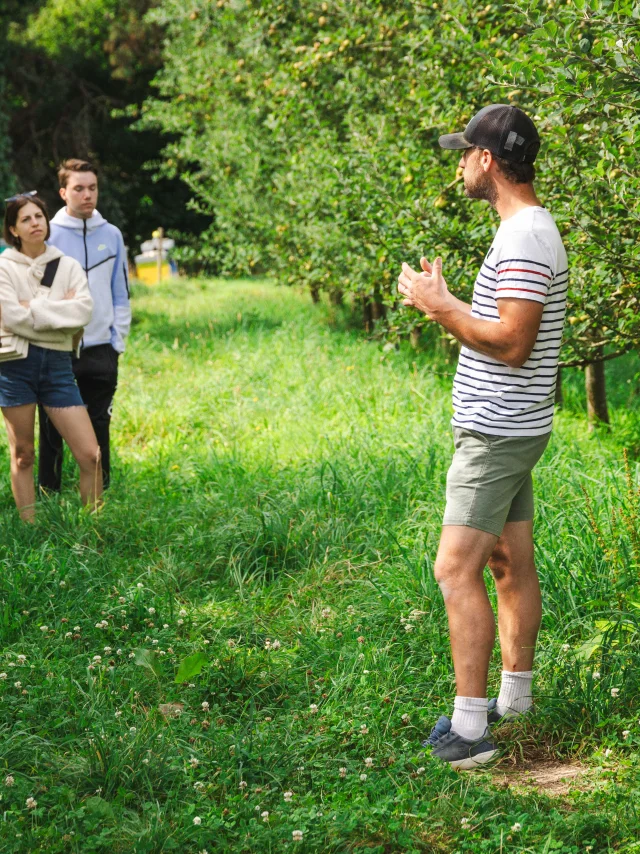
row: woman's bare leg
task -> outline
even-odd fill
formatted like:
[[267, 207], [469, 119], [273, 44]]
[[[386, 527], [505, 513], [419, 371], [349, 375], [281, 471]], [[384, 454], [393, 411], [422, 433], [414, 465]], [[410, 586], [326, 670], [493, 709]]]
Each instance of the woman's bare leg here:
[[58, 408], [44, 407], [46, 412], [54, 426], [69, 447], [80, 468], [80, 491], [83, 504], [88, 505], [94, 508], [99, 505], [102, 494], [102, 472], [99, 447], [92, 424], [85, 408], [81, 406]]
[[35, 522], [35, 491], [33, 467], [35, 454], [34, 445], [35, 404], [26, 404], [13, 407], [4, 407], [2, 411], [5, 421], [10, 448], [12, 492], [20, 515], [23, 520], [30, 523]]

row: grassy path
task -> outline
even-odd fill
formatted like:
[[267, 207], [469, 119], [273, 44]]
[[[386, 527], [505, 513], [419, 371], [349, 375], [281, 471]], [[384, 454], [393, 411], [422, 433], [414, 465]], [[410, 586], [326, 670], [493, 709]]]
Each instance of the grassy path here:
[[[538, 471], [537, 558], [546, 602], [537, 678], [538, 718], [499, 731], [505, 757], [498, 772], [459, 776], [426, 760], [419, 745], [438, 714], [449, 709], [453, 688], [444, 610], [430, 572], [443, 509], [444, 479], [451, 451], [449, 381], [433, 372], [429, 356], [385, 350], [348, 328], [348, 318], [263, 282], [192, 282], [136, 292], [134, 335], [124, 363], [115, 413], [116, 477], [105, 508], [96, 519], [79, 513], [69, 466], [64, 497], [44, 503], [34, 530], [18, 525], [9, 492], [6, 442], [0, 440], [0, 631], [3, 637], [0, 664], [0, 849], [3, 853], [308, 852], [636, 852], [640, 835], [638, 572], [638, 498], [626, 486], [620, 449], [611, 439], [587, 438], [582, 420], [570, 413], [579, 385], [568, 384], [569, 403]], [[572, 763], [582, 774], [560, 792], [525, 784], [525, 770], [536, 774], [550, 763]], [[619, 368], [617, 425], [626, 437], [638, 422], [626, 365]], [[501, 671], [497, 654], [490, 674], [494, 692]], [[628, 517], [610, 516], [622, 506]]]

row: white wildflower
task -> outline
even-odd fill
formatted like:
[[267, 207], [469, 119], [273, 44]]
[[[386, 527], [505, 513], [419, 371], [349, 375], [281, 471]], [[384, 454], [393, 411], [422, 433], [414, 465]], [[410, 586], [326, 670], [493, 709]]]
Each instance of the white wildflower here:
[[6, 672], [2, 672], [1, 674], [0, 672], [0, 680], [3, 680], [7, 678], [7, 674]]
[[293, 792], [291, 791], [287, 791], [283, 793], [284, 801], [287, 803], [291, 803], [293, 798]]
[[243, 780], [244, 781], [240, 781], [239, 786], [240, 789], [243, 790], [247, 787], [247, 782]]
[[593, 680], [598, 680], [602, 677], [601, 676], [600, 672], [596, 672], [598, 671], [594, 672], [593, 672], [592, 676]]
[[153, 615], [156, 613], [156, 609], [153, 607], [149, 607], [148, 609], [148, 613], [151, 615]]
[[622, 733], [622, 737], [625, 739], [627, 739], [631, 733], [630, 734], [630, 730], [624, 730]]
[[615, 688], [611, 688], [611, 696], [614, 698], [618, 696], [620, 691], [620, 688], [614, 687]]
[[26, 657], [24, 654], [20, 654], [17, 656], [17, 660], [19, 664], [24, 664], [26, 661]]
[[410, 718], [409, 714], [405, 713], [401, 716], [401, 720], [403, 724], [408, 724], [410, 720]]
[[264, 811], [262, 812], [261, 813], [261, 817], [265, 823], [269, 821], [269, 813], [268, 811]]
[[208, 702], [207, 701], [203, 701], [201, 705], [203, 711], [205, 712], [209, 711], [209, 709], [210, 707]]
[[19, 689], [20, 687], [21, 689], [22, 685], [21, 681], [18, 681], [14, 682], [14, 687]]
[[189, 763], [194, 769], [200, 765], [199, 761], [196, 757], [192, 756], [189, 760]]
[[340, 767], [339, 772], [341, 778], [345, 778], [347, 774], [347, 768], [345, 767]]
[[35, 809], [37, 806], [37, 801], [32, 797], [28, 797], [26, 800], [26, 807], [29, 809]]
[[561, 648], [563, 652], [567, 652], [570, 650], [570, 646], [568, 643], [564, 643]]
[[118, 718], [120, 718], [122, 715], [123, 714], [121, 710], [117, 710], [115, 713], [115, 717]]
[[137, 584], [137, 588], [140, 589], [142, 589], [144, 586], [142, 582], [138, 582]]
[[272, 650], [276, 650], [280, 648], [281, 647], [281, 643], [279, 640], [275, 639], [271, 644], [271, 648]]
[[50, 628], [46, 625], [43, 625], [39, 627], [42, 632], [47, 632], [49, 629]]
[[613, 752], [611, 748], [607, 748], [604, 753], [605, 758], [609, 758], [612, 754]]
[[330, 608], [326, 607], [327, 608], [322, 609], [321, 615], [323, 619], [327, 619], [330, 618], [332, 613]]
[[187, 615], [187, 612], [183, 607], [179, 612], [179, 616], [184, 617], [188, 616]]
[[372, 768], [374, 763], [374, 759], [370, 757], [366, 757], [364, 761], [366, 767], [368, 768]]
[[65, 634], [65, 638], [67, 639], [72, 638], [73, 634], [71, 631], [67, 631]]
[[292, 831], [292, 837], [294, 842], [301, 842], [303, 838], [303, 832], [299, 830], [296, 830]]
[[425, 771], [426, 770], [424, 766], [422, 766], [418, 768], [416, 772], [418, 775], [422, 775]]
[[73, 629], [74, 632], [79, 632], [81, 631], [81, 627], [79, 626], [74, 626]]
[[513, 832], [519, 832], [522, 828], [522, 827], [521, 823], [517, 822], [512, 825], [511, 830]]
[[363, 735], [368, 733], [368, 728], [366, 724], [362, 724], [360, 727], [360, 731]]
[[193, 824], [197, 826], [201, 825], [202, 821], [202, 819], [198, 816], [194, 816], [193, 820]]
[[130, 727], [129, 732], [132, 736], [136, 734], [137, 730], [136, 727], [132, 727], [134, 726]]
[[10, 787], [14, 785], [15, 781], [13, 776], [12, 775], [8, 775], [5, 779], [4, 784], [5, 782], [5, 786]]
[[367, 780], [367, 774], [365, 773], [361, 773], [360, 776], [360, 780], [363, 782]]
[[318, 712], [318, 708], [317, 704], [313, 703], [309, 705], [309, 711], [313, 714], [319, 713]]

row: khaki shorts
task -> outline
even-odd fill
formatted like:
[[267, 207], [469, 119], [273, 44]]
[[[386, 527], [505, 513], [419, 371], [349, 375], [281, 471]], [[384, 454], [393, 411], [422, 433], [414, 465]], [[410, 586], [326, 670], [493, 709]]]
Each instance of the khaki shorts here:
[[485, 434], [454, 426], [455, 453], [447, 476], [446, 503], [443, 525], [460, 525], [474, 528], [500, 536], [506, 522], [531, 521], [534, 515], [533, 482], [531, 472], [543, 453], [551, 434], [531, 437], [508, 437]]

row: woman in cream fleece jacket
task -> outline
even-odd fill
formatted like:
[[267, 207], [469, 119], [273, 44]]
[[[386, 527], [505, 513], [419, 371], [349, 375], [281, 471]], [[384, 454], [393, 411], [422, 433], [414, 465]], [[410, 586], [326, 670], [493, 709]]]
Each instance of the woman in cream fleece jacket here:
[[[33, 194], [24, 194], [8, 200], [4, 222], [4, 237], [10, 248], [0, 255], [0, 336], [13, 335], [29, 343], [26, 357], [0, 362], [0, 404], [6, 425], [11, 454], [11, 483], [18, 510], [25, 521], [35, 521], [35, 493], [33, 472], [35, 411], [38, 403], [43, 405], [52, 422], [69, 446], [80, 467], [80, 489], [83, 503], [95, 506], [99, 501], [102, 490], [100, 454], [94, 431], [79, 393], [71, 367], [71, 354], [76, 338], [91, 318], [92, 302], [85, 275], [78, 262], [45, 243], [49, 235], [49, 221], [44, 203]], [[58, 262], [53, 282], [42, 284], [49, 262]]]

